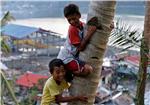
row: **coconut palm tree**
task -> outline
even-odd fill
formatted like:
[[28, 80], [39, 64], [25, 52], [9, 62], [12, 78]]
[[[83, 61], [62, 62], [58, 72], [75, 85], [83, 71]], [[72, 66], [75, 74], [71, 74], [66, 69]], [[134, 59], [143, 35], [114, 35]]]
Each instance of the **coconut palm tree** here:
[[[150, 8], [148, 2], [147, 3], [146, 7], [145, 24], [144, 29], [144, 33], [141, 34], [136, 30], [138, 29], [132, 30], [131, 29], [132, 26], [128, 26], [127, 24], [121, 24], [121, 22], [117, 22], [115, 30], [112, 33], [110, 37], [110, 44], [114, 46], [118, 46], [123, 48], [123, 50], [126, 50], [130, 48], [135, 47], [141, 48], [140, 51], [141, 58], [140, 63], [138, 76], [137, 85], [137, 89], [135, 101], [136, 105], [144, 105], [144, 95], [146, 82], [147, 74], [147, 68], [150, 57], [149, 55], [150, 43], [150, 35], [149, 28], [150, 26], [148, 26], [150, 22], [149, 23], [150, 16], [149, 18]], [[141, 35], [143, 34], [143, 36]]]
[[137, 89], [135, 102], [136, 104], [137, 105], [145, 105], [144, 102], [144, 96], [146, 83], [147, 75], [147, 69], [148, 63], [150, 59], [149, 55], [150, 43], [150, 32], [149, 28], [150, 26], [150, 1], [146, 1], [146, 9], [145, 14], [144, 29], [143, 38], [141, 43], [140, 56], [141, 54], [140, 63], [138, 75]]
[[[6, 11], [6, 15], [5, 13], [0, 22], [0, 23], [2, 27], [10, 22], [10, 21], [15, 20], [13, 16], [11, 15], [9, 11], [7, 13]], [[10, 49], [8, 45], [7, 45], [2, 37], [0, 37], [1, 49], [2, 52], [7, 54], [8, 53], [10, 52]], [[2, 31], [4, 30], [1, 30], [1, 35], [3, 35]]]
[[[19, 105], [16, 98], [13, 90], [12, 89], [12, 88], [6, 78], [2, 70], [0, 70], [0, 77], [2, 82], [1, 83], [1, 91], [0, 89], [1, 98], [3, 98], [3, 91], [4, 87], [2, 86], [6, 86], [6, 87], [8, 90], [12, 98], [16, 105]], [[13, 16], [10, 15], [9, 10], [4, 16], [1, 21], [1, 26], [3, 26], [7, 24], [10, 20], [14, 19]], [[10, 52], [10, 48], [9, 47], [1, 37], [0, 36], [1, 50], [5, 53], [9, 53]], [[3, 99], [0, 100], [1, 102], [0, 101], [1, 105], [3, 105]]]
[[[92, 66], [94, 70], [92, 74], [91, 74], [86, 77], [75, 77], [72, 83], [70, 91], [71, 91], [70, 95], [84, 95], [89, 96], [88, 103], [85, 104], [88, 105], [93, 105], [97, 88], [98, 87], [99, 79], [100, 79], [101, 67], [103, 60], [103, 56], [106, 49], [106, 47], [110, 33], [111, 33], [110, 25], [114, 19], [115, 7], [116, 2], [114, 1], [94, 1], [94, 0], [90, 2], [90, 7], [87, 20], [90, 20], [91, 18], [96, 16], [98, 19], [98, 23], [101, 25], [102, 29], [97, 29], [97, 30], [92, 37], [88, 45], [84, 51], [80, 53], [80, 59], [84, 60], [85, 61]], [[79, 102], [72, 102], [68, 104], [71, 105], [84, 105], [83, 103]]]
[[[125, 49], [122, 50], [126, 50], [128, 49], [137, 46], [135, 47], [141, 48], [140, 51], [141, 58], [140, 61], [138, 77], [137, 84], [137, 89], [135, 101], [136, 105], [144, 105], [144, 97], [145, 89], [147, 74], [147, 68], [150, 57], [149, 55], [150, 43], [150, 33], [149, 29], [150, 19], [150, 4], [147, 0], [145, 19], [144, 33], [141, 34], [136, 30], [138, 29], [132, 30], [131, 29], [132, 26], [128, 26], [127, 24], [121, 24], [121, 22], [117, 22], [117, 26], [113, 32], [110, 37], [110, 44], [115, 46], [119, 46]], [[143, 34], [143, 36], [141, 35]]]

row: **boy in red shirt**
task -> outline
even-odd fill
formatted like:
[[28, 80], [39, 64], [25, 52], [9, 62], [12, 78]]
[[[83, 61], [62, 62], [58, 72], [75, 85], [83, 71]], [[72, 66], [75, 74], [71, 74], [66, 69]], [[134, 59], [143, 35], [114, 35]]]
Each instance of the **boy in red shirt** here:
[[[89, 40], [93, 34], [96, 30], [97, 29], [97, 18], [93, 18], [93, 23], [96, 23], [96, 24], [89, 24], [88, 29], [85, 36], [83, 36], [84, 28], [84, 23], [80, 21], [81, 15], [79, 11], [79, 9], [77, 5], [73, 4], [68, 4], [64, 9], [64, 15], [68, 21], [68, 22], [70, 25], [68, 30], [68, 34], [67, 39], [64, 45], [64, 48], [60, 50], [59, 55], [58, 53], [58, 58], [62, 59], [64, 63], [66, 68], [68, 71], [67, 73], [76, 75], [77, 76], [83, 76], [87, 75], [92, 72], [92, 67], [84, 62], [85, 61], [82, 61], [78, 58], [79, 52], [84, 50]], [[66, 80], [70, 81], [72, 80], [72, 76], [70, 77], [66, 74], [67, 77], [65, 78], [69, 78]]]
[[74, 4], [68, 4], [64, 9], [64, 15], [70, 25], [68, 31], [68, 35], [66, 41], [64, 45], [64, 48], [60, 50], [60, 51], [57, 58], [62, 59], [64, 63], [67, 70], [68, 70], [66, 74], [67, 81], [69, 81], [69, 82], [73, 79], [71, 74], [78, 76], [85, 76], [89, 74], [93, 71], [92, 67], [85, 62], [80, 60], [78, 54], [79, 56], [79, 52], [84, 50], [90, 39], [96, 30], [98, 26], [98, 21], [97, 17], [94, 17], [89, 20], [87, 24], [88, 25], [85, 34], [83, 34], [84, 30], [84, 23], [80, 21], [81, 15], [78, 6]]

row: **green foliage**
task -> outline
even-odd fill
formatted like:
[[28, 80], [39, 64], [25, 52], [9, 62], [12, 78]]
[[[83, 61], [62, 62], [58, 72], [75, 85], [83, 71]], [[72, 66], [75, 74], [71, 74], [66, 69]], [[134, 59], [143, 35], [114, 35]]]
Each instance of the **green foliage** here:
[[[8, 10], [6, 14], [4, 14], [4, 15], [0, 22], [1, 26], [4, 26], [5, 25], [12, 20], [15, 20], [13, 16], [11, 15], [9, 11]], [[11, 51], [9, 46], [7, 45], [2, 37], [0, 37], [1, 49], [4, 53], [9, 53]], [[3, 34], [1, 31], [1, 36]]]
[[150, 81], [150, 74], [148, 72], [147, 77], [147, 81]]
[[20, 103], [20, 105], [34, 105], [35, 100], [36, 102], [35, 98], [36, 96], [39, 92], [37, 86], [35, 86], [31, 88], [28, 90], [28, 97], [23, 99]]
[[0, 38], [1, 47], [1, 51], [5, 53], [9, 53], [11, 50], [9, 46], [5, 43], [4, 39]]
[[12, 20], [15, 20], [15, 18], [11, 15], [9, 11], [8, 10], [1, 20], [1, 24], [0, 22], [1, 26], [7, 25], [6, 24]]
[[19, 104], [22, 105], [33, 105], [32, 102], [31, 104], [29, 100], [31, 99], [29, 97], [25, 99]]
[[41, 93], [41, 89], [43, 89], [44, 84], [47, 79], [39, 79], [37, 84], [36, 84], [31, 88], [28, 90], [28, 98], [23, 100], [22, 99], [21, 105], [33, 105], [35, 103], [36, 99], [34, 98], [38, 95], [37, 94]]
[[[4, 81], [5, 85], [9, 92], [9, 93], [11, 96], [13, 100], [16, 104], [17, 105], [19, 105], [14, 93], [14, 92], [11, 87], [3, 72], [1, 70], [0, 72], [0, 76], [3, 81]], [[4, 91], [3, 89], [2, 91]]]

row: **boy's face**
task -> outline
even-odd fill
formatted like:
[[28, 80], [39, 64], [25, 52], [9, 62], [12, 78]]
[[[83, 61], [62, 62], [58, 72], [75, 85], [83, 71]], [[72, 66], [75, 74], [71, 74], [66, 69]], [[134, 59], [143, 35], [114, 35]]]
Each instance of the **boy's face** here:
[[54, 67], [53, 73], [52, 73], [54, 80], [58, 82], [62, 82], [64, 79], [65, 75], [65, 71], [64, 66], [59, 66], [61, 67]]
[[79, 20], [81, 16], [78, 14], [72, 14], [74, 15], [70, 15], [66, 17], [70, 25], [71, 24], [72, 26], [79, 27], [80, 25], [80, 21]]

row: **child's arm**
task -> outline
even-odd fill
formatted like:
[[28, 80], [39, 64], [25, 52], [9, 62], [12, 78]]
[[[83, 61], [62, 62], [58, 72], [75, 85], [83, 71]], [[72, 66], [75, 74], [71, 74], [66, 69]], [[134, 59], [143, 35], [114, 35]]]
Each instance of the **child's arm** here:
[[78, 101], [87, 102], [88, 98], [85, 96], [74, 96], [62, 97], [62, 95], [56, 95], [55, 97], [57, 98], [55, 99], [57, 103], [61, 102], [65, 102]]
[[[101, 29], [101, 26], [98, 26], [98, 19], [95, 17], [93, 17], [88, 23], [88, 28], [85, 36], [80, 45], [78, 49], [78, 54], [79, 52], [84, 50], [88, 42], [89, 41], [96, 30], [97, 28], [100, 29]], [[114, 28], [114, 22], [112, 22], [110, 26], [110, 27], [111, 32]]]
[[96, 30], [97, 29], [96, 26], [88, 26], [87, 32], [86, 35], [82, 41], [79, 48], [78, 49], [79, 51], [83, 51], [85, 48], [87, 44], [91, 38], [93, 34]]
[[78, 51], [83, 51], [85, 48], [87, 44], [96, 30], [98, 25], [98, 21], [97, 17], [94, 17], [88, 21], [87, 26], [88, 24], [87, 30], [85, 34], [86, 34], [80, 45], [78, 49]]

